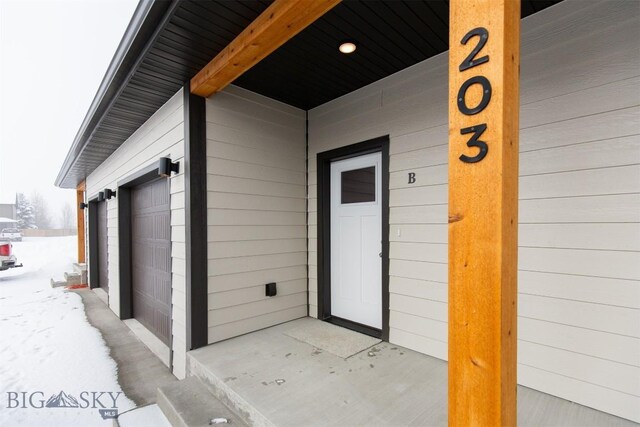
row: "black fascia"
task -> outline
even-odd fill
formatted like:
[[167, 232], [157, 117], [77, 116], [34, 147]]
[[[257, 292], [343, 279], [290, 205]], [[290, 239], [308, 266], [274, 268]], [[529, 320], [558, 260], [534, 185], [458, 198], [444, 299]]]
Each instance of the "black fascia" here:
[[87, 113], [59, 172], [55, 182], [56, 186], [63, 187], [65, 179], [82, 153], [86, 148], [93, 134], [133, 75], [145, 53], [152, 46], [154, 41], [179, 4], [180, 0], [140, 0], [129, 24]]

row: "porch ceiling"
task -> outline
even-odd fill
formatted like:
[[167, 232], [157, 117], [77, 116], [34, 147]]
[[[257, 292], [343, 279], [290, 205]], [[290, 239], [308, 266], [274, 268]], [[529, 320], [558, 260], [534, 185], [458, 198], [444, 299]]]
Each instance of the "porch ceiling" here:
[[[141, 0], [130, 24], [58, 175], [56, 185], [65, 188], [74, 188], [104, 161], [160, 107], [231, 41], [270, 4], [272, 0], [249, 0], [235, 1], [221, 0], [199, 1], [177, 0], [167, 1]], [[448, 0], [373, 1], [345, 0], [324, 16], [235, 81], [236, 85], [303, 109], [309, 109], [360, 88], [448, 49]], [[522, 17], [527, 16], [562, 0], [522, 0]], [[359, 48], [354, 54], [346, 55], [339, 53], [337, 44], [346, 39], [354, 40]]]

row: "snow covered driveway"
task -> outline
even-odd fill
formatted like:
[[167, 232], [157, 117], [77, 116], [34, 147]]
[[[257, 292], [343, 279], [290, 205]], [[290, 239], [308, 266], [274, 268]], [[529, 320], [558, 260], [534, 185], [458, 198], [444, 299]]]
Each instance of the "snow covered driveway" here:
[[[72, 292], [50, 288], [49, 281], [51, 277], [61, 279], [65, 271], [71, 271], [76, 251], [76, 237], [27, 238], [22, 242], [14, 242], [14, 253], [24, 267], [0, 273], [0, 426], [111, 426], [112, 420], [103, 420], [99, 410], [110, 411], [115, 406], [121, 414], [135, 405], [123, 393], [117, 382], [117, 368], [98, 330], [88, 324], [80, 296]], [[45, 407], [50, 399], [57, 407]]]

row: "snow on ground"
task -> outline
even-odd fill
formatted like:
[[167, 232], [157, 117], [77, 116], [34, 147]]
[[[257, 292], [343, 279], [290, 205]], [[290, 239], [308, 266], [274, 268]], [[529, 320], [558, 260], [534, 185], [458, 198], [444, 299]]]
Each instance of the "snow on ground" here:
[[[0, 426], [112, 426], [112, 419], [103, 420], [99, 409], [112, 409], [114, 397], [119, 412], [127, 411], [135, 406], [123, 393], [117, 381], [117, 365], [109, 355], [109, 350], [98, 331], [88, 323], [80, 296], [62, 288], [52, 289], [49, 282], [50, 278], [62, 279], [65, 271], [71, 272], [76, 250], [76, 238], [72, 236], [51, 238], [25, 238], [23, 242], [14, 242], [14, 254], [25, 267], [0, 272]], [[66, 406], [50, 408], [42, 406], [55, 394], [54, 400]]]

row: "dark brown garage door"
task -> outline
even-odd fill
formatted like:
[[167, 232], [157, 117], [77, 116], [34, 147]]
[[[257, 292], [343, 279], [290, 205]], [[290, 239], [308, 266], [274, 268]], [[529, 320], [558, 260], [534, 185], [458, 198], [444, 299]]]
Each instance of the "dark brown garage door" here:
[[168, 179], [160, 179], [133, 188], [131, 192], [132, 238], [132, 274], [133, 316], [163, 341], [168, 344], [170, 335], [171, 299], [170, 213]]
[[97, 204], [97, 224], [98, 270], [99, 287], [103, 289], [108, 293], [109, 290], [108, 285], [108, 240], [107, 235], [108, 231], [107, 224], [107, 202], [101, 202]]

